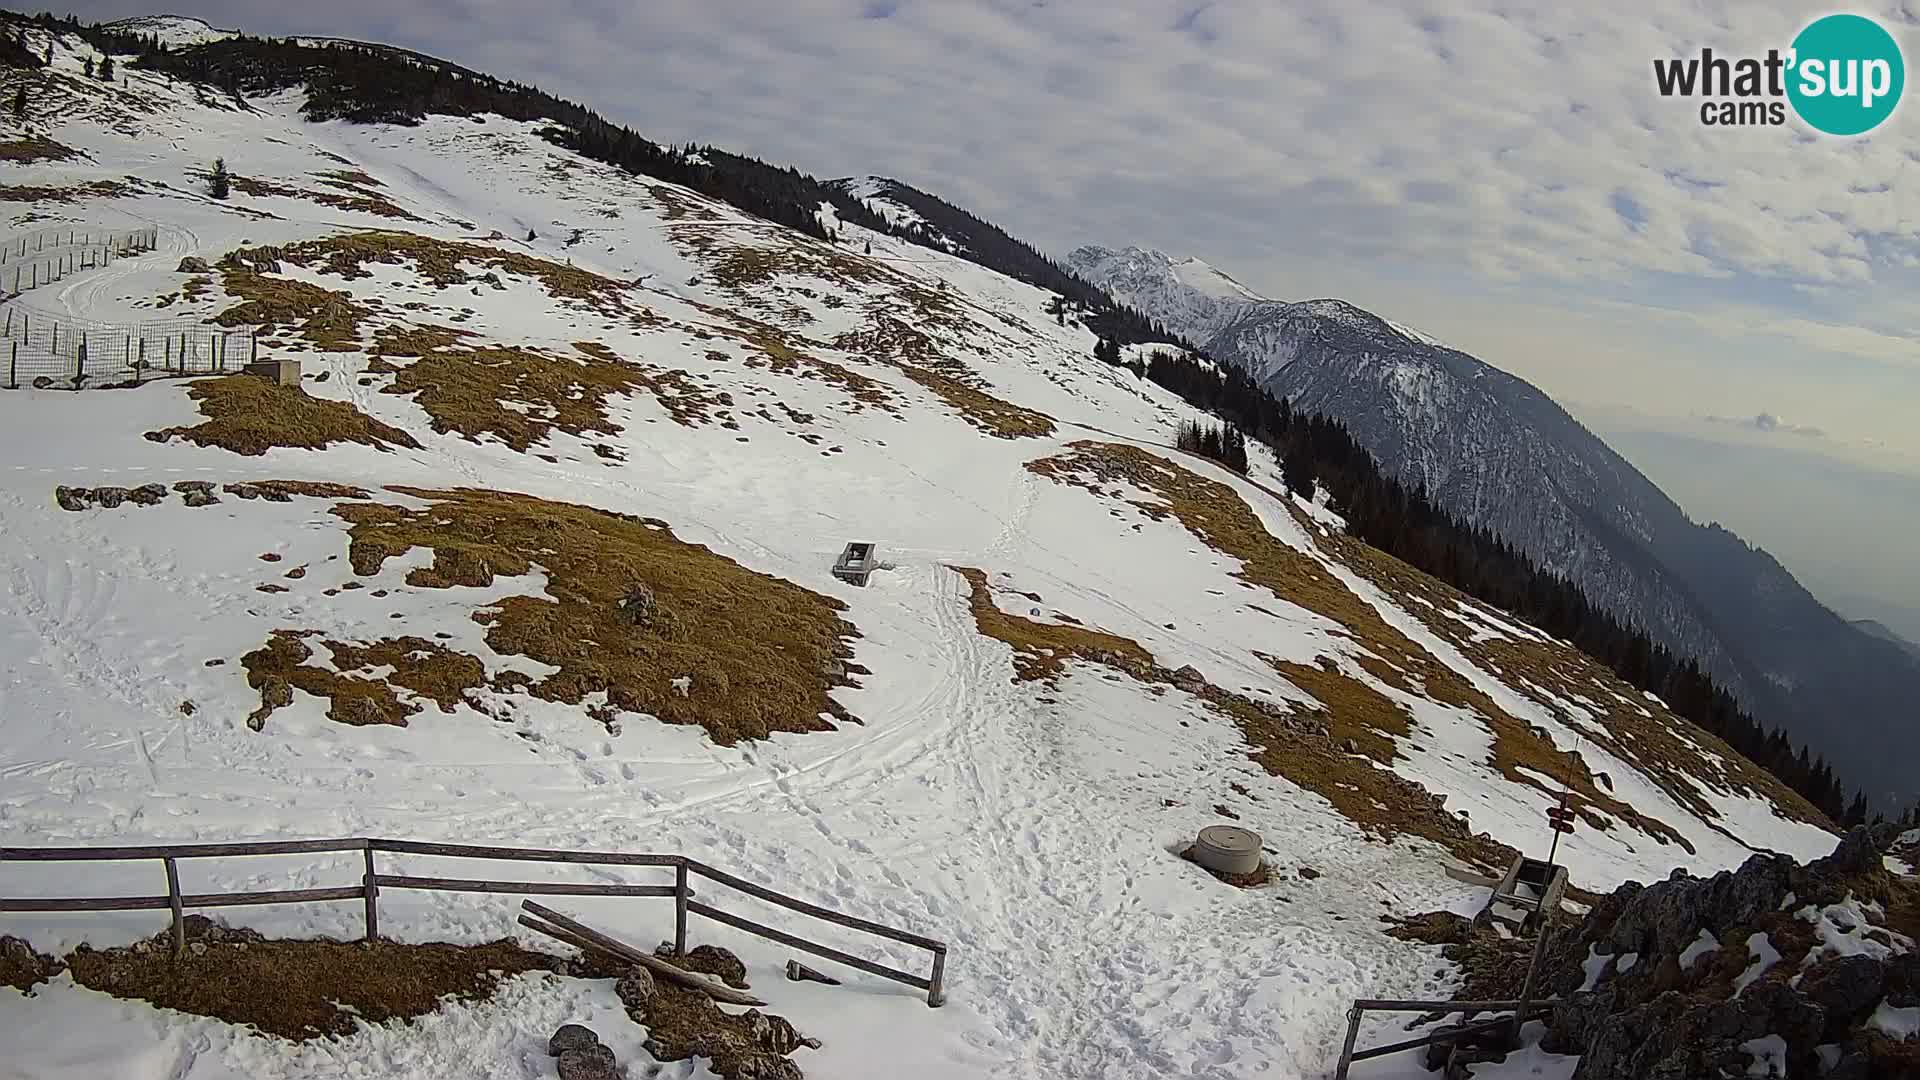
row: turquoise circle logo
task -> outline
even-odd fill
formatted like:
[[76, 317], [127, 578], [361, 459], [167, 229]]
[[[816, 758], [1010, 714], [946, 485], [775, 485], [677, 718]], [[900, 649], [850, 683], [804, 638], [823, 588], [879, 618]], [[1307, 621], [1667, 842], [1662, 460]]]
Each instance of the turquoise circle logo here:
[[1872, 130], [1891, 116], [1904, 90], [1904, 60], [1896, 39], [1875, 21], [1859, 15], [1835, 13], [1808, 24], [1793, 40], [1789, 63], [1793, 73], [1786, 91], [1795, 113], [1808, 125], [1831, 136], [1855, 136]]

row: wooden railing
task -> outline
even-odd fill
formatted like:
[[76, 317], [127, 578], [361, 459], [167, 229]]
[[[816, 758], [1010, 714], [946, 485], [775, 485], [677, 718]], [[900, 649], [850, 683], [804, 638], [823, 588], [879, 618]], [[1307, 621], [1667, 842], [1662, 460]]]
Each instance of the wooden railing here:
[[[367, 941], [379, 937], [378, 900], [382, 888], [530, 895], [557, 895], [673, 898], [675, 902], [675, 947], [683, 955], [687, 948], [687, 918], [690, 913], [926, 992], [929, 1006], [942, 1005], [946, 945], [940, 941], [826, 908], [771, 890], [682, 855], [515, 848], [370, 838], [108, 847], [0, 847], [0, 863], [159, 860], [164, 866], [167, 894], [141, 896], [0, 898], [0, 912], [170, 910], [175, 951], [185, 950], [184, 909], [362, 899]], [[191, 859], [358, 851], [363, 854], [364, 868], [359, 885], [321, 888], [190, 894], [180, 891], [178, 861]], [[756, 922], [695, 899], [689, 881], [692, 874], [797, 913], [931, 952], [931, 970], [924, 978]], [[673, 885], [511, 881], [430, 877], [379, 873], [375, 852], [488, 860], [673, 868]]]

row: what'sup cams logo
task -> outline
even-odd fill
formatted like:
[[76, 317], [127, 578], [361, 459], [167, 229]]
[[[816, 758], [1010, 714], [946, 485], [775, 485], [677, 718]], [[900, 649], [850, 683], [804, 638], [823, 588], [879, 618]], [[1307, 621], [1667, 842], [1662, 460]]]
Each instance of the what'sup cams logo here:
[[1769, 49], [1764, 57], [1728, 58], [1704, 47], [1698, 57], [1653, 60], [1656, 90], [1663, 97], [1700, 98], [1699, 121], [1708, 126], [1785, 125], [1790, 110], [1807, 126], [1832, 136], [1856, 136], [1875, 129], [1892, 115], [1904, 90], [1904, 59], [1895, 37], [1874, 20], [1854, 14], [1834, 14], [1815, 20], [1800, 31], [1787, 50]]

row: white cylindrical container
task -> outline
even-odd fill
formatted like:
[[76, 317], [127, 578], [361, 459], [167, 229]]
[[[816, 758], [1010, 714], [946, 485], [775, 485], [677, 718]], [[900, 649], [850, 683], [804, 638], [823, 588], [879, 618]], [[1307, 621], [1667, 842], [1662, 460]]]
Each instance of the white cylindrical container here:
[[1249, 874], [1258, 870], [1261, 862], [1261, 841], [1259, 835], [1247, 829], [1225, 825], [1212, 825], [1201, 829], [1193, 849], [1193, 858], [1199, 864], [1218, 873], [1235, 874]]

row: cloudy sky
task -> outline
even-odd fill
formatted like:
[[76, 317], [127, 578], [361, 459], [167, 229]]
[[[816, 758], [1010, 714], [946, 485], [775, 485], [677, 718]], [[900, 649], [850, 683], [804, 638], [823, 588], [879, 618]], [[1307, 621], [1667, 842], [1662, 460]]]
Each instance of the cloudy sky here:
[[[1897, 556], [1920, 522], [1920, 105], [1910, 103], [1869, 138], [1833, 141], [1778, 127], [1704, 128], [1694, 105], [1654, 94], [1651, 60], [1699, 53], [1754, 55], [1785, 46], [1825, 5], [1770, 1], [1620, 5], [1530, 0], [1310, 0], [602, 0], [534, 6], [518, 0], [163, 1], [174, 10], [262, 33], [351, 35], [407, 45], [583, 102], [662, 141], [707, 141], [828, 176], [880, 172], [939, 193], [1059, 255], [1082, 243], [1139, 244], [1206, 258], [1271, 296], [1340, 296], [1437, 335], [1536, 382], [1613, 441], [1701, 519], [1719, 519], [1766, 546], [1847, 614], [1880, 614], [1920, 638], [1920, 574]], [[1920, 59], [1920, 0], [1875, 1], [1851, 9], [1880, 19]], [[70, 9], [96, 20], [152, 11], [139, 0], [96, 0]], [[1833, 541], [1871, 528], [1898, 527], [1898, 543]]]

